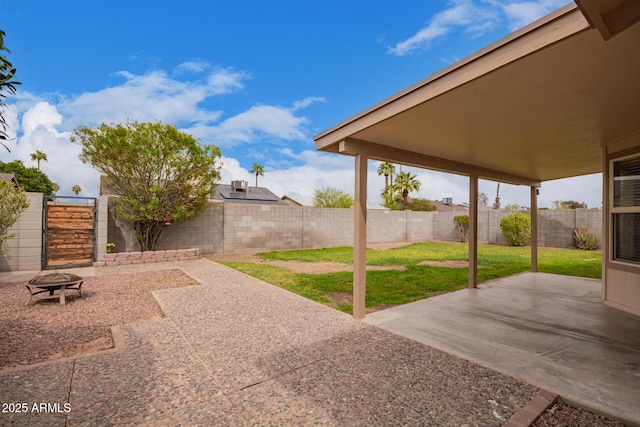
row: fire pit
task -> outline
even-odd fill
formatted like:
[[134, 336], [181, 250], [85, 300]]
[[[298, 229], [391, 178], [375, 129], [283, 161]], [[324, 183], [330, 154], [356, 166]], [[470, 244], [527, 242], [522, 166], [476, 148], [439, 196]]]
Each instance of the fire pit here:
[[[48, 295], [38, 299], [44, 299], [59, 298], [60, 304], [65, 305], [66, 303], [65, 298], [66, 290], [76, 290], [81, 297], [81, 287], [83, 283], [83, 278], [74, 274], [60, 273], [57, 272], [49, 274], [37, 276], [30, 280], [28, 285], [25, 285], [30, 294], [27, 304], [30, 304], [33, 296], [43, 293], [48, 293]], [[58, 295], [54, 295], [54, 291], [59, 291]]]

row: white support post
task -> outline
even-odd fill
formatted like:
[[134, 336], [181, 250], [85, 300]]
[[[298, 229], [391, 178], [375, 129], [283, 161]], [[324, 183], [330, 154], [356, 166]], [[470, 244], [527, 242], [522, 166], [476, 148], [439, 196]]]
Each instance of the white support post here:
[[477, 288], [477, 271], [478, 227], [478, 177], [474, 175], [470, 175], [469, 196], [469, 218], [468, 241], [469, 246], [468, 255], [469, 260], [468, 279], [468, 288]]
[[366, 312], [365, 307], [366, 285], [366, 233], [367, 211], [366, 205], [367, 199], [367, 156], [363, 154], [357, 154], [355, 157], [355, 196], [354, 200], [355, 204], [354, 209], [354, 262], [353, 285], [353, 317], [357, 319], [364, 319]]
[[531, 185], [531, 204], [531, 239], [530, 243], [531, 251], [531, 272], [537, 272], [538, 268], [538, 217], [537, 194], [538, 188]]

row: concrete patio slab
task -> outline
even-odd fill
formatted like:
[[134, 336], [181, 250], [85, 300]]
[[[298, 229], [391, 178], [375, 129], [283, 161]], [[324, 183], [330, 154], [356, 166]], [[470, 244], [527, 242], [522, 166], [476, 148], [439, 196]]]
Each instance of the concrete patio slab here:
[[511, 375], [558, 394], [564, 399], [595, 411], [615, 416], [630, 423], [640, 424], [640, 408], [638, 395], [640, 381], [640, 318], [606, 306], [600, 302], [601, 281], [541, 273], [525, 273], [488, 282], [475, 289], [467, 289], [369, 314], [365, 322]]

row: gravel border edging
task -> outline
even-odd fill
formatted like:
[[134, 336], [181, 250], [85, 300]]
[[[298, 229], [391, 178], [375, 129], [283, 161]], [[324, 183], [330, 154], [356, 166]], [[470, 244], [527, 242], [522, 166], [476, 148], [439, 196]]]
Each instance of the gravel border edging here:
[[541, 390], [538, 394], [531, 399], [525, 406], [517, 411], [502, 427], [528, 427], [547, 409], [558, 399], [558, 395], [546, 390]]
[[75, 355], [26, 365], [22, 365], [0, 369], [0, 374], [19, 372], [23, 371], [60, 363], [63, 363], [93, 356], [107, 354], [118, 352], [127, 348], [126, 342], [120, 325], [111, 326], [112, 339], [114, 343], [114, 347], [96, 351], [92, 351]]

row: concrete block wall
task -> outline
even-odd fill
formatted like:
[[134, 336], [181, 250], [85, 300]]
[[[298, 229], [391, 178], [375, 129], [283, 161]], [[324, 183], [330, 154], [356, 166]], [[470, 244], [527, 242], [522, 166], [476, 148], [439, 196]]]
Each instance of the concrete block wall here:
[[159, 250], [165, 250], [198, 248], [207, 253], [222, 253], [223, 249], [224, 232], [223, 228], [224, 206], [222, 203], [209, 203], [203, 213], [199, 216], [187, 222], [179, 222], [166, 227], [164, 232], [160, 237], [156, 248]]
[[[407, 212], [400, 211], [378, 210], [370, 210], [367, 211], [367, 243], [372, 244], [387, 243], [404, 242], [408, 241], [408, 229]], [[351, 222], [353, 222], [353, 211], [349, 210], [352, 218]], [[353, 246], [353, 238], [349, 244]], [[353, 223], [350, 227], [353, 229]], [[414, 225], [418, 225], [415, 221]]]
[[109, 241], [109, 227], [108, 196], [100, 196], [97, 202], [97, 217], [96, 250], [95, 259], [100, 259], [106, 252], [106, 245]]
[[302, 240], [301, 248], [314, 248], [344, 246], [352, 245], [354, 237], [353, 225], [354, 219], [353, 209], [344, 209], [334, 208], [330, 209], [324, 208], [302, 207]]
[[10, 255], [10, 259], [4, 256], [0, 256], [0, 271], [27, 271], [31, 270], [38, 271], [41, 269], [42, 261], [42, 226], [43, 204], [43, 193], [26, 193], [29, 201], [29, 206], [22, 214], [11, 229], [9, 230], [9, 234], [14, 234], [15, 238], [8, 240], [6, 247]]
[[[203, 214], [192, 221], [170, 225], [161, 237], [158, 246], [158, 250], [198, 248], [205, 254], [253, 252], [353, 245], [353, 210], [306, 207], [276, 206], [244, 204], [222, 204], [212, 201]], [[444, 212], [423, 212], [376, 210], [368, 210], [368, 244], [439, 240], [446, 241], [460, 241], [452, 221], [455, 216], [468, 214], [464, 211]], [[596, 233], [601, 233], [602, 223], [602, 210], [579, 209], [575, 210], [539, 210], [539, 227], [538, 236], [540, 246], [573, 248], [572, 234], [575, 227], [584, 226]], [[478, 222], [478, 235], [480, 243], [507, 244], [499, 225], [501, 219], [515, 211], [480, 211]], [[131, 252], [139, 250], [131, 226], [115, 220], [109, 215], [109, 242], [116, 243], [116, 252]]]
[[407, 226], [406, 241], [409, 242], [417, 242], [434, 240], [435, 225], [438, 212], [418, 212], [406, 211], [406, 222]]
[[[157, 250], [200, 248], [204, 253], [223, 253], [224, 223], [223, 203], [209, 203], [202, 214], [191, 221], [175, 223], [168, 226], [158, 240]], [[106, 243], [114, 243], [116, 247], [115, 252], [135, 252], [140, 250], [133, 228], [130, 224], [120, 219], [115, 218], [113, 211], [113, 199], [108, 200], [109, 209], [107, 221], [108, 225], [107, 240], [103, 244], [99, 242], [99, 259], [106, 251]]]
[[299, 207], [241, 204], [229, 204], [224, 204], [224, 242], [223, 249], [224, 253], [233, 253], [290, 249], [297, 249], [302, 248], [303, 235], [302, 218], [303, 208]]

